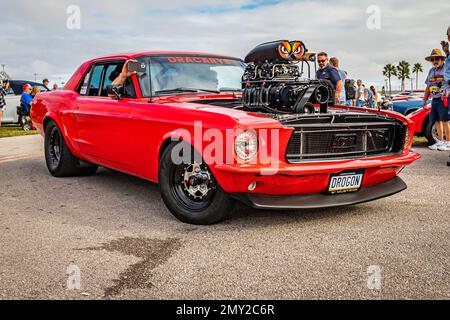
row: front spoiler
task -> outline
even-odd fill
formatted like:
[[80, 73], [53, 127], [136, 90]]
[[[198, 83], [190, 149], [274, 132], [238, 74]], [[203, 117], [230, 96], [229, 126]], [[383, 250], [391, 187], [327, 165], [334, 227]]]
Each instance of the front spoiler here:
[[352, 205], [375, 200], [392, 195], [404, 190], [408, 187], [400, 177], [395, 178], [383, 183], [371, 186], [363, 187], [357, 192], [332, 195], [327, 195], [319, 193], [314, 194], [287, 196], [277, 196], [258, 194], [245, 194], [241, 193], [235, 194], [231, 196], [247, 205], [257, 209], [276, 209], [280, 210], [295, 209], [309, 209], [333, 207]]

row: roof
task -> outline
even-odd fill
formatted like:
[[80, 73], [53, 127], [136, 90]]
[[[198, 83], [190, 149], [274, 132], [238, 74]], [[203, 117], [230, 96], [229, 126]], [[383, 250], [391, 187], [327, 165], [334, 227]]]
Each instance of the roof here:
[[234, 57], [224, 55], [208, 53], [200, 52], [178, 51], [139, 51], [137, 52], [119, 53], [98, 57], [90, 60], [90, 62], [95, 61], [101, 60], [118, 59], [133, 59], [140, 56], [150, 56], [155, 55], [153, 56], [170, 55], [184, 55], [203, 56], [223, 58], [228, 58], [242, 60], [242, 59]]

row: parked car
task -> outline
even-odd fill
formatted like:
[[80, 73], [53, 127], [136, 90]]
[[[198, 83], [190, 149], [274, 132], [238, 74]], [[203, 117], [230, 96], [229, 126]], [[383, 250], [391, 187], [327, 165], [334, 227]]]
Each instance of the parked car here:
[[392, 101], [404, 101], [414, 99], [423, 99], [424, 95], [424, 90], [406, 90], [408, 91], [403, 91], [391, 97]]
[[[143, 52], [100, 57], [82, 64], [68, 82], [63, 91], [38, 94], [32, 104], [31, 117], [35, 126], [45, 138], [45, 159], [49, 172], [56, 177], [94, 174], [100, 165], [158, 183], [163, 201], [175, 217], [184, 222], [196, 224], [211, 224], [221, 221], [228, 215], [236, 201], [261, 209], [293, 209], [344, 206], [378, 199], [404, 190], [407, 186], [397, 175], [407, 165], [420, 158], [419, 154], [411, 151], [413, 122], [395, 112], [363, 108], [319, 105], [308, 102], [310, 98], [326, 102], [329, 93], [325, 83], [315, 80], [301, 82], [303, 99], [292, 99], [292, 88], [299, 83], [294, 64], [282, 63], [283, 59], [293, 59], [302, 49], [297, 43], [274, 52], [270, 45], [257, 52], [252, 58], [262, 57], [266, 60], [279, 52], [278, 62], [261, 64], [256, 60], [246, 59], [247, 67], [241, 59], [204, 53], [166, 52]], [[241, 79], [244, 72], [259, 77], [263, 72], [251, 72], [252, 68], [274, 70], [268, 77], [276, 77], [280, 71], [283, 80], [272, 81], [285, 88], [285, 103], [306, 103], [307, 108], [293, 108], [282, 113], [283, 105], [271, 95], [280, 95], [280, 90], [268, 90], [261, 81], [245, 78], [243, 91]], [[145, 71], [133, 75], [121, 89], [110, 85], [119, 74], [125, 60], [136, 59]], [[260, 96], [250, 94], [266, 89], [268, 101], [256, 101]], [[220, 144], [220, 137], [230, 137], [232, 147]], [[251, 107], [261, 105], [271, 108], [261, 110]], [[289, 78], [290, 87], [283, 86]], [[212, 140], [218, 144], [211, 148]]]
[[[415, 136], [422, 136], [426, 138], [431, 145], [437, 142], [437, 132], [436, 125], [430, 122], [429, 116], [431, 108], [431, 101], [425, 109], [421, 108], [416, 111], [408, 116], [409, 119], [415, 123]], [[450, 115], [450, 109], [449, 112]]]
[[45, 92], [46, 91], [51, 91], [47, 87], [42, 84], [31, 81], [15, 80], [9, 80], [10, 86], [7, 93], [9, 94], [5, 97], [6, 105], [6, 109], [3, 115], [2, 124], [20, 124], [20, 119], [17, 107], [20, 107], [20, 99], [23, 91], [22, 90], [23, 85], [27, 83], [34, 87], [36, 85], [41, 87], [41, 91]]
[[393, 110], [402, 114], [406, 116], [413, 113], [418, 110], [422, 108], [423, 102], [423, 97], [422, 99], [416, 98], [412, 98], [414, 99], [404, 100], [400, 100], [394, 101], [392, 102]]

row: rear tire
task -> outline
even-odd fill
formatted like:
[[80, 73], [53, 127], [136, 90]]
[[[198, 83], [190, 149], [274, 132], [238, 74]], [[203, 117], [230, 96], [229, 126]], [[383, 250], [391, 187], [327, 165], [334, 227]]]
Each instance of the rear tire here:
[[93, 164], [81, 162], [73, 156], [65, 141], [60, 129], [54, 121], [50, 121], [45, 129], [45, 140], [44, 144], [46, 164], [49, 171], [52, 175], [56, 177], [79, 176], [86, 176], [95, 174], [99, 166]]
[[425, 137], [428, 141], [431, 146], [437, 142], [433, 134], [433, 128], [435, 128], [434, 124], [431, 123], [428, 119], [424, 129], [423, 133]]
[[[233, 208], [235, 203], [233, 199], [222, 189], [215, 179], [206, 163], [196, 163], [194, 155], [196, 153], [199, 160], [201, 158], [192, 147], [185, 142], [174, 142], [167, 147], [161, 156], [159, 170], [159, 187], [163, 201], [172, 214], [181, 221], [187, 223], [201, 225], [208, 225], [217, 223], [226, 219]], [[171, 157], [173, 148], [180, 144], [185, 144], [183, 150], [189, 150], [191, 153], [190, 161], [184, 161], [180, 164], [174, 164]]]

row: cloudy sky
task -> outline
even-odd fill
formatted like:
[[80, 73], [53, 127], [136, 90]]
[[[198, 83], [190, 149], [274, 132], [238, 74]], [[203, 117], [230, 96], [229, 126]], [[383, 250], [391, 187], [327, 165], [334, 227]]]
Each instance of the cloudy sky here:
[[[242, 57], [255, 46], [260, 43], [277, 39], [302, 40], [311, 51], [325, 51], [340, 58], [342, 69], [347, 70], [351, 78], [361, 78], [368, 84], [384, 85], [384, 80], [381, 71], [385, 63], [396, 63], [403, 59], [413, 64], [419, 61], [427, 70], [430, 65], [423, 59], [443, 40], [450, 21], [450, 0], [423, 1], [413, 0], [383, 0], [379, 1], [321, 0], [316, 1], [300, 0], [176, 0], [155, 1], [151, 0], [41, 0], [37, 1], [21, 0], [10, 1], [6, 6], [3, 0], [0, 6], [0, 64], [6, 64], [5, 71], [16, 79], [34, 80], [34, 72], [39, 80], [46, 76], [52, 81], [65, 81], [80, 63], [88, 59], [105, 54], [135, 50], [185, 50], [210, 52]], [[67, 8], [75, 4], [80, 10], [80, 29], [69, 29], [66, 22], [74, 22], [72, 14]], [[367, 22], [377, 22], [373, 19], [373, 5], [380, 10], [380, 28], [368, 28]], [[421, 75], [419, 79], [422, 84], [425, 75]], [[395, 80], [394, 90], [400, 85]]]

